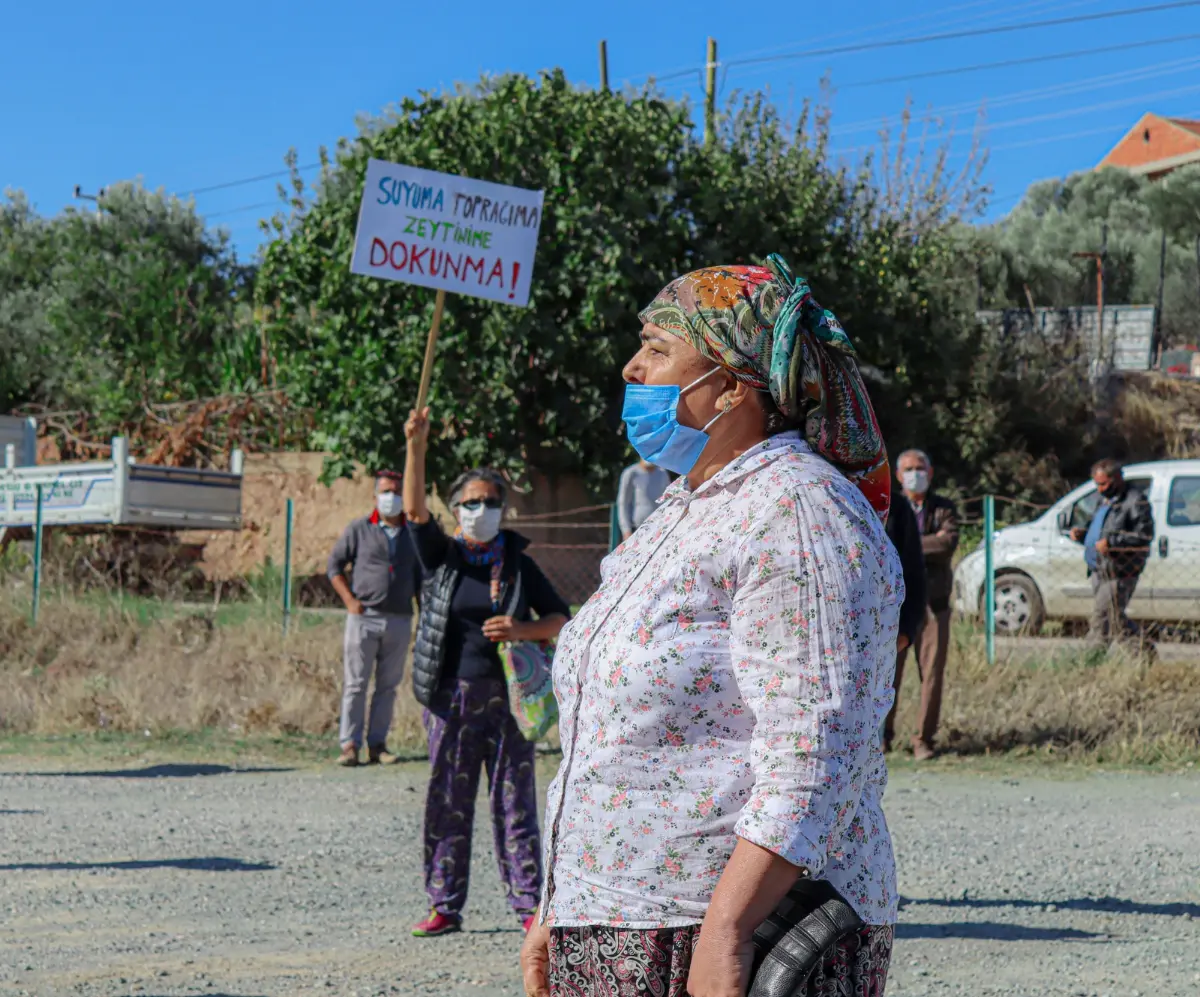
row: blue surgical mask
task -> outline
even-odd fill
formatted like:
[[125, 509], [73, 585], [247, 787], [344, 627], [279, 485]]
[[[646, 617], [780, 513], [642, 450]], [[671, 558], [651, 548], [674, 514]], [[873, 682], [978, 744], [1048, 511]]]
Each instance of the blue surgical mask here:
[[626, 384], [622, 416], [629, 442], [642, 459], [677, 474], [686, 474], [692, 470], [709, 440], [707, 431], [725, 412], [720, 412], [700, 430], [684, 426], [678, 422], [677, 409], [682, 393], [690, 389], [721, 368], [714, 368], [682, 389], [676, 385]]

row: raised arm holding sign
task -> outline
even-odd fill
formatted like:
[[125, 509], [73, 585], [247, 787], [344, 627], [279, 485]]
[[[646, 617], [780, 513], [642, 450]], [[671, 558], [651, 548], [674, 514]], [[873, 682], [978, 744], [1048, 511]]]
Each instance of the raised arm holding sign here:
[[[529, 542], [501, 527], [508, 488], [502, 476], [486, 467], [467, 470], [450, 488], [448, 498], [459, 529], [449, 537], [430, 516], [426, 500], [425, 461], [430, 418], [426, 402], [447, 290], [522, 307], [528, 305], [543, 193], [372, 160], [368, 164], [351, 268], [354, 273], [435, 288], [437, 295], [415, 406], [407, 421], [404, 499], [409, 537], [428, 580], [431, 604], [423, 604], [413, 658], [414, 696], [431, 711], [427, 728], [432, 772], [425, 825], [426, 885], [431, 913], [411, 929], [416, 937], [430, 937], [460, 930], [462, 900], [466, 897], [469, 849], [475, 793], [483, 758], [490, 751], [504, 792], [494, 800], [495, 828], [509, 903], [525, 929], [531, 927], [541, 888], [533, 743], [527, 740], [507, 708], [504, 671], [499, 648], [503, 642], [551, 640], [565, 623], [570, 611], [524, 548]], [[448, 687], [457, 690], [449, 702], [442, 695]]]

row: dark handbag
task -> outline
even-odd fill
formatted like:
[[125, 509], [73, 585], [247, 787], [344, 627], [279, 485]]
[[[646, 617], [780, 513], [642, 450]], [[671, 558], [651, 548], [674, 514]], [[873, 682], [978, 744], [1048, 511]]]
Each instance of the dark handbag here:
[[854, 910], [828, 882], [801, 877], [774, 912], [755, 932], [753, 938], [755, 954], [748, 997], [802, 997], [812, 974], [827, 954], [843, 939], [864, 927], [864, 923]]

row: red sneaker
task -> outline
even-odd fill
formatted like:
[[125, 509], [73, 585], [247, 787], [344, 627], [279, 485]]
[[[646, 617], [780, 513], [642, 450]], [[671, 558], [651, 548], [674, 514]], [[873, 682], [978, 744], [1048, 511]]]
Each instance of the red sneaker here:
[[433, 909], [427, 918], [413, 927], [412, 935], [416, 937], [435, 937], [461, 931], [461, 920], [441, 913]]

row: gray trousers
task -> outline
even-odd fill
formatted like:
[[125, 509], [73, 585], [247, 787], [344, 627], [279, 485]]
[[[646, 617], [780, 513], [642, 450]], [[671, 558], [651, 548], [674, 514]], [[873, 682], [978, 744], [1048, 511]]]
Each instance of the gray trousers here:
[[375, 678], [366, 743], [369, 747], [384, 746], [392, 719], [398, 687], [401, 681], [412, 629], [412, 616], [381, 613], [368, 610], [361, 615], [347, 614], [344, 638], [344, 686], [339, 737], [340, 743], [362, 747], [368, 686], [373, 672]]
[[1137, 642], [1141, 636], [1140, 628], [1126, 615], [1127, 608], [1138, 583], [1138, 577], [1118, 579], [1106, 578], [1093, 572], [1090, 577], [1094, 599], [1093, 610], [1087, 639], [1090, 644], [1099, 647], [1120, 641]]

